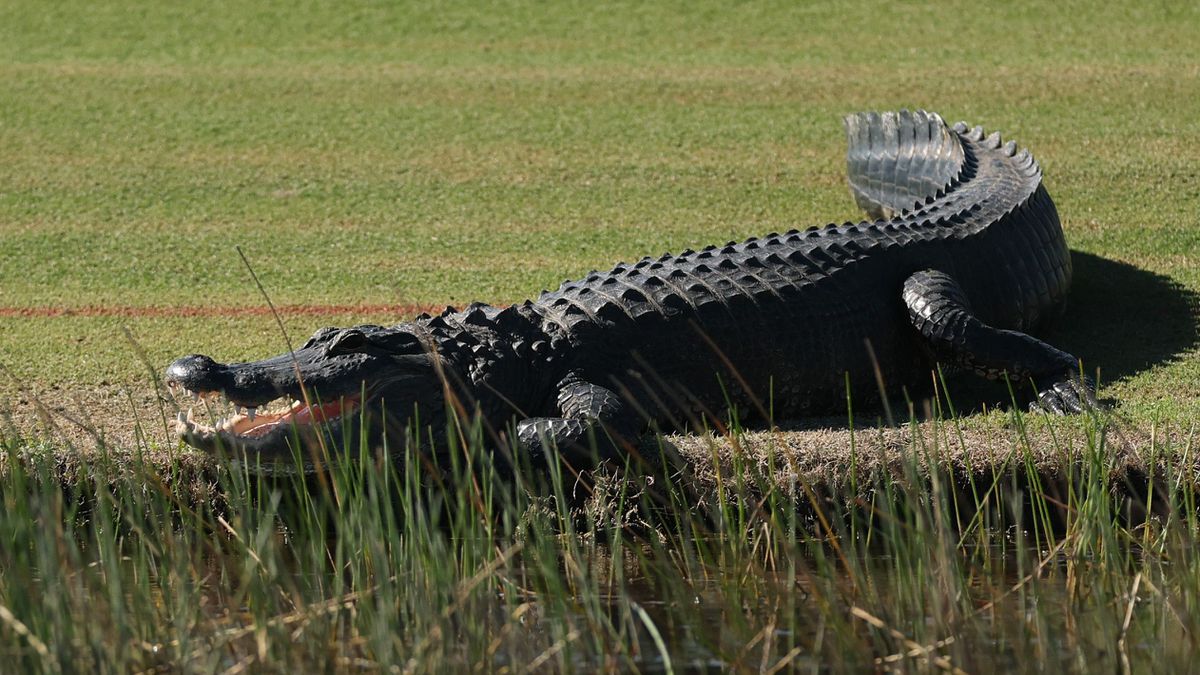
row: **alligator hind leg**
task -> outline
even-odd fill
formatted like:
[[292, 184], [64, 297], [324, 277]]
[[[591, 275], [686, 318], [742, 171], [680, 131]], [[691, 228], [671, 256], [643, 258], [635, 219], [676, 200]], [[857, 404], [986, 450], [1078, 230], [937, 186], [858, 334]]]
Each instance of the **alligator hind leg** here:
[[636, 439], [637, 433], [636, 421], [623, 400], [612, 390], [569, 376], [559, 386], [557, 402], [562, 417], [540, 417], [521, 420], [516, 427], [520, 445], [536, 457], [544, 455], [547, 446], [552, 445], [564, 452], [570, 452], [572, 457], [587, 457], [590, 462], [593, 437], [597, 451], [602, 458], [617, 455], [622, 443]]
[[1037, 390], [1037, 404], [1049, 412], [1060, 414], [1078, 413], [1098, 406], [1092, 383], [1080, 375], [1078, 361], [1075, 357], [1029, 335], [1016, 331], [997, 329], [985, 324], [974, 315], [963, 290], [950, 275], [934, 270], [925, 270], [913, 274], [904, 283], [903, 296], [912, 325], [918, 330], [928, 347], [939, 361], [967, 369], [990, 379], [1000, 379], [1006, 376], [1017, 384], [1032, 380]]

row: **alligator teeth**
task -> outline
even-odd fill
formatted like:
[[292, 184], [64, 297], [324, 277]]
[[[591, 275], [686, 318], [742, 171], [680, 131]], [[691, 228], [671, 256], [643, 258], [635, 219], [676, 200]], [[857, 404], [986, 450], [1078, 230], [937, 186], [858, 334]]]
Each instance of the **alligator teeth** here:
[[181, 434], [190, 434], [194, 432], [196, 427], [191, 418], [190, 410], [186, 415], [183, 411], [179, 411], [176, 420], [176, 433]]

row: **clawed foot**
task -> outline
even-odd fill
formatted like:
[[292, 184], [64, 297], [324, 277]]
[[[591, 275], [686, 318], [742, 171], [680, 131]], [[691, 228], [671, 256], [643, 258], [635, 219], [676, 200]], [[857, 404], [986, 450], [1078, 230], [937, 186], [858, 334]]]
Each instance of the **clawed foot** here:
[[518, 446], [527, 453], [535, 460], [539, 461], [546, 457], [547, 443], [556, 443], [556, 436], [566, 436], [570, 430], [563, 420], [548, 418], [534, 418], [523, 420], [517, 424], [517, 430]]
[[1090, 410], [1095, 411], [1102, 408], [1096, 396], [1096, 388], [1094, 382], [1089, 378], [1072, 373], [1052, 382], [1045, 386], [1038, 385], [1037, 400], [1030, 405], [1031, 411], [1043, 410], [1057, 415], [1080, 414]]
[[637, 438], [632, 432], [627, 435], [602, 426], [599, 422], [588, 420], [543, 417], [522, 420], [517, 425], [518, 445], [535, 460], [543, 460], [551, 455], [549, 451], [552, 446], [579, 466], [595, 464], [594, 460], [622, 456], [621, 438]]

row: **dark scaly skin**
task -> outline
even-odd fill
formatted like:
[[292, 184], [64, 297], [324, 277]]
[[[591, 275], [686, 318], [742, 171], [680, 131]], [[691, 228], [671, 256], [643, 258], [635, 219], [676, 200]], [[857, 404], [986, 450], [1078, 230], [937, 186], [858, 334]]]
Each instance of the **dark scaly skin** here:
[[[672, 429], [723, 420], [730, 406], [744, 417], [771, 413], [778, 419], [841, 409], [847, 381], [856, 396], [871, 397], [877, 391], [877, 370], [889, 390], [926, 379], [934, 360], [991, 378], [1035, 384], [1040, 405], [1054, 413], [1078, 412], [1095, 404], [1090, 384], [1080, 379], [1077, 359], [1029, 336], [1062, 309], [1071, 279], [1071, 262], [1056, 211], [1041, 182], [1041, 170], [1027, 152], [960, 124], [950, 131], [935, 115], [905, 113], [848, 117], [850, 185], [858, 203], [881, 220], [784, 233], [626, 264], [567, 283], [531, 302], [502, 309], [479, 304], [388, 328], [323, 329], [297, 355], [303, 367], [277, 368], [260, 391], [238, 386], [232, 375], [273, 361], [200, 368], [187, 356], [168, 369], [168, 380], [196, 391], [220, 391], [242, 406], [298, 390], [297, 369], [308, 388], [334, 396], [365, 389], [363, 409], [380, 423], [374, 443], [403, 426], [416, 403], [426, 420], [442, 424], [443, 388], [499, 431], [514, 418], [521, 447], [538, 454], [548, 442], [578, 449], [596, 439], [602, 452], [614, 453], [649, 425]], [[262, 461], [287, 463], [289, 439], [244, 444], [233, 435], [220, 442]], [[394, 363], [419, 372], [402, 385], [383, 386]], [[217, 442], [180, 431], [189, 443], [211, 449]], [[338, 337], [356, 330], [370, 335], [348, 339]]]

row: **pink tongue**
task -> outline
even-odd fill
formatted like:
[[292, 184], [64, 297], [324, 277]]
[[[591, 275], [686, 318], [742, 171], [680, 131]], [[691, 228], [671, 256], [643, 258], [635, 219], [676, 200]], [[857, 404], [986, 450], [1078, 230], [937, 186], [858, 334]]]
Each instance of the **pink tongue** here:
[[324, 423], [336, 419], [357, 408], [361, 397], [355, 396], [317, 406], [311, 408], [302, 406], [287, 412], [272, 420], [265, 421], [243, 432], [242, 435], [249, 437], [261, 437], [281, 425], [311, 425], [315, 423]]
[[352, 408], [358, 402], [358, 397], [348, 398], [342, 400], [314, 406], [301, 408], [290, 416], [290, 420], [299, 424], [310, 424], [314, 422], [323, 423], [331, 419], [335, 419], [343, 414], [343, 403]]

